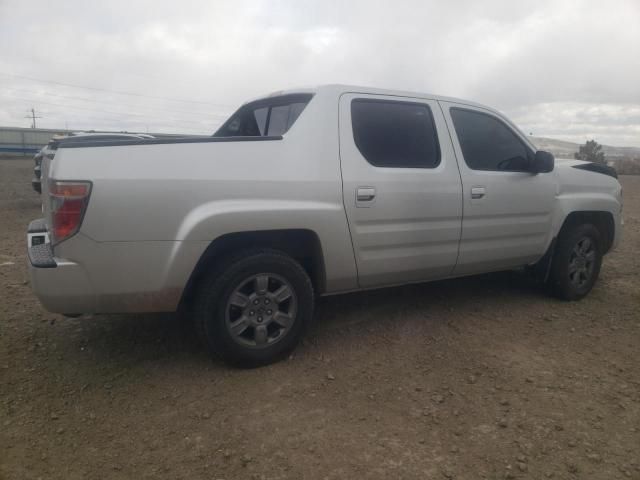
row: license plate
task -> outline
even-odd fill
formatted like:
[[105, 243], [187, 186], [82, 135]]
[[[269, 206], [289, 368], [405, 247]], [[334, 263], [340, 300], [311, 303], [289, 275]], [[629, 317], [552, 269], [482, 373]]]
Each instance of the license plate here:
[[28, 246], [29, 248], [33, 246], [42, 244], [49, 243], [49, 238], [48, 233], [44, 232], [40, 232], [36, 233], [27, 233], [28, 239]]

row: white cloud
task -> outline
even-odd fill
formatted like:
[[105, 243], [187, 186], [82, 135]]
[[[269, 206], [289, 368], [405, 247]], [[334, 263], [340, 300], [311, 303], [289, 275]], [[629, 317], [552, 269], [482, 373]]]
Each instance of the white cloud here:
[[[501, 109], [525, 130], [538, 134], [581, 141], [592, 136], [602, 143], [640, 146], [638, 110], [640, 106], [640, 3], [636, 0], [547, 0], [516, 2], [510, 0], [408, 1], [289, 1], [179, 2], [157, 1], [62, 2], [53, 8], [45, 1], [0, 0], [0, 124], [26, 125], [25, 111], [33, 105], [43, 115], [42, 126], [82, 128], [101, 128], [202, 133], [212, 132], [226, 115], [242, 101], [273, 90], [322, 83], [351, 83], [430, 92], [472, 99]], [[130, 96], [45, 83], [13, 77], [8, 74], [146, 95]], [[175, 99], [200, 101], [209, 103], [180, 102]]]

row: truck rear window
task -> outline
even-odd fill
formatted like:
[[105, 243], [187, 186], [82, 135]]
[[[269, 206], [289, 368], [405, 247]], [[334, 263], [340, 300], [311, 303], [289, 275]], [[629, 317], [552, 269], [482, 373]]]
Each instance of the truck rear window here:
[[291, 94], [277, 97], [272, 97], [249, 103], [243, 106], [231, 116], [213, 136], [218, 137], [251, 136], [280, 136], [287, 132], [295, 122], [313, 96], [312, 94]]

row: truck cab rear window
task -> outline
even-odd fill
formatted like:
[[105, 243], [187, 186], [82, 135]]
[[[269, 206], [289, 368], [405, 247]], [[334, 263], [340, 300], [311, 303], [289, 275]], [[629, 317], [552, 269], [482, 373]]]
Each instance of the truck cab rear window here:
[[213, 136], [218, 137], [251, 136], [280, 136], [287, 132], [295, 122], [313, 96], [312, 94], [292, 94], [278, 97], [273, 97], [249, 103], [243, 106], [227, 120]]
[[351, 104], [352, 125], [355, 144], [368, 162], [376, 167], [417, 168], [435, 168], [440, 162], [440, 150], [432, 113], [427, 104], [369, 99], [354, 99]]

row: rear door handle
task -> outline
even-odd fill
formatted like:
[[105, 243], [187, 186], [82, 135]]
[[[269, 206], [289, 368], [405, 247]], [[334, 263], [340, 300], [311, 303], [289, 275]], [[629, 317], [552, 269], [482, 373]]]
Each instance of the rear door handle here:
[[376, 195], [376, 191], [374, 187], [358, 187], [357, 189], [356, 200], [359, 202], [368, 202], [374, 200]]
[[373, 206], [375, 203], [376, 191], [374, 187], [361, 186], [356, 188], [356, 207], [363, 208], [367, 208]]
[[486, 193], [485, 187], [472, 187], [471, 190], [471, 198], [474, 199], [480, 199], [484, 197]]

